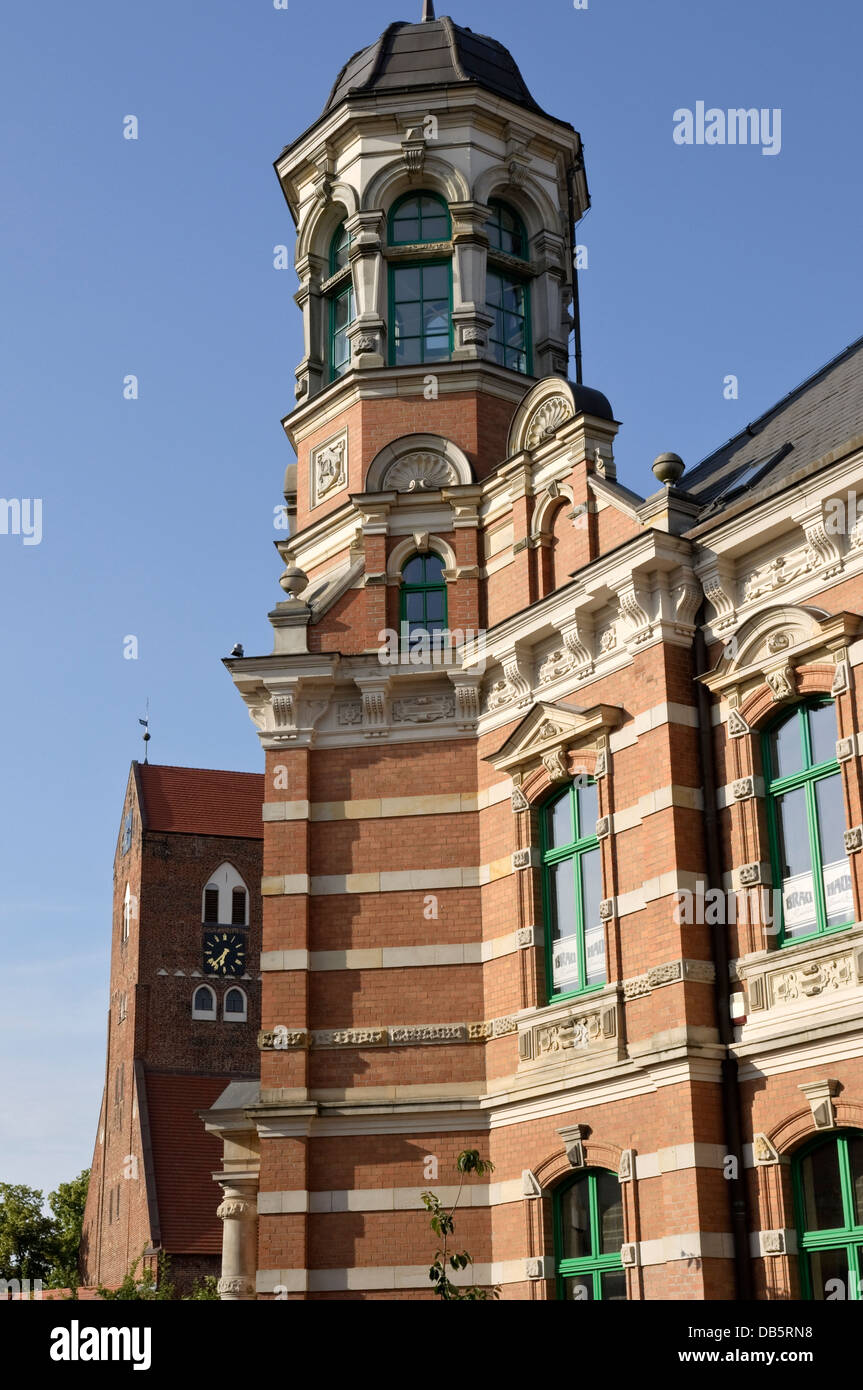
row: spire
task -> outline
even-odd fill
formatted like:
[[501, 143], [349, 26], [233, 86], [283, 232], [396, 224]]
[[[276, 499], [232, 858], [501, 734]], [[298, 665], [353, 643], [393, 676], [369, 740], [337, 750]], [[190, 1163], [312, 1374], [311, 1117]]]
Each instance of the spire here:
[[421, 22], [428, 22], [434, 20], [435, 18], [434, 0], [424, 0]]

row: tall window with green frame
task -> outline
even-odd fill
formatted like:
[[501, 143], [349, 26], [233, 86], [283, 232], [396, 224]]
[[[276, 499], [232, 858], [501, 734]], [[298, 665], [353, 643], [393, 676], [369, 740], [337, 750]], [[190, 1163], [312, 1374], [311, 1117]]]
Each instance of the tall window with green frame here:
[[601, 857], [595, 830], [598, 813], [597, 784], [577, 782], [570, 785], [542, 809], [541, 816], [541, 843], [546, 942], [547, 981], [549, 997], [567, 995], [602, 986], [606, 980], [605, 930], [599, 914], [602, 891]]
[[436, 554], [414, 554], [406, 563], [402, 572], [401, 599], [401, 622], [407, 625], [407, 633], [409, 640], [416, 632], [426, 632], [432, 634], [446, 631], [447, 617], [446, 586], [443, 560]]
[[522, 222], [516, 213], [504, 203], [491, 201], [492, 216], [485, 225], [489, 240], [489, 258], [487, 270], [486, 308], [493, 320], [489, 336], [489, 343], [493, 358], [500, 365], [527, 375], [531, 369], [529, 285], [525, 277], [515, 273], [507, 266], [495, 262], [495, 253], [526, 259], [527, 239]]
[[621, 1248], [624, 1239], [622, 1197], [617, 1174], [604, 1170], [588, 1170], [554, 1193], [554, 1221], [557, 1291], [559, 1299], [582, 1301], [626, 1301], [626, 1279], [621, 1260]]
[[[345, 373], [350, 368], [351, 352], [347, 331], [355, 316], [354, 296], [352, 280], [349, 273], [337, 282], [329, 297], [329, 372], [331, 382]], [[330, 259], [330, 275], [335, 276], [349, 267], [349, 254], [352, 238], [342, 223], [337, 230], [331, 244]]]
[[844, 841], [846, 823], [841, 772], [836, 757], [836, 723], [834, 707], [831, 701], [814, 701], [797, 706], [766, 731], [763, 741], [763, 761], [767, 801], [767, 812], [774, 886], [781, 889], [780, 944], [826, 933], [854, 923], [854, 908], [850, 867]]
[[[452, 351], [452, 274], [451, 259], [438, 258], [391, 265], [389, 272], [390, 330], [390, 365], [409, 365], [449, 359]], [[389, 244], [393, 247], [422, 246], [449, 240], [451, 233], [450, 213], [445, 201], [436, 194], [419, 192], [406, 195], [395, 202], [389, 216]]]
[[792, 1168], [800, 1261], [802, 1297], [816, 1301], [850, 1300], [863, 1302], [863, 1132], [849, 1131], [815, 1139], [795, 1157]]

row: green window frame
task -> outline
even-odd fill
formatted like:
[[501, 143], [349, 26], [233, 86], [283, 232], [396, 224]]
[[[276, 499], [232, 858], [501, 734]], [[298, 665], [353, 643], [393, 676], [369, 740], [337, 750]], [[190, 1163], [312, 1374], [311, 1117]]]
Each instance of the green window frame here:
[[439, 195], [426, 190], [408, 193], [397, 199], [390, 210], [388, 221], [388, 237], [390, 246], [417, 245], [450, 240], [451, 235], [451, 219], [447, 202]]
[[843, 1297], [850, 1301], [863, 1301], [863, 1132], [851, 1130], [816, 1137], [793, 1157], [792, 1178], [800, 1260], [801, 1295], [808, 1301], [831, 1301]]
[[530, 315], [530, 288], [528, 283], [517, 277], [489, 267], [486, 278], [486, 308], [493, 320], [489, 333], [489, 344], [493, 360], [502, 366], [525, 375], [531, 373]]
[[421, 554], [417, 552], [406, 561], [402, 570], [402, 582], [400, 592], [400, 622], [406, 625], [409, 639], [415, 632], [445, 632], [447, 627], [447, 597], [443, 558], [432, 552]]
[[[355, 317], [355, 303], [352, 279], [350, 275], [345, 283], [341, 283], [329, 294], [328, 362], [330, 383], [335, 381], [350, 369], [351, 359], [351, 347], [347, 332]], [[330, 276], [335, 275], [349, 266], [349, 255], [352, 239], [343, 222], [337, 229], [330, 244], [329, 266]]]
[[527, 260], [527, 236], [521, 217], [510, 206], [499, 200], [490, 200], [491, 216], [485, 225], [489, 241], [490, 260], [487, 270], [486, 307], [493, 320], [489, 335], [489, 343], [493, 360], [502, 366], [526, 375], [531, 373], [530, 286], [527, 279], [493, 264], [495, 252]]
[[602, 891], [601, 853], [595, 827], [598, 816], [598, 793], [595, 781], [579, 778], [548, 801], [540, 810], [540, 830], [547, 997], [556, 1000], [595, 991], [606, 984], [605, 926], [599, 914]]
[[389, 266], [390, 365], [397, 366], [444, 361], [451, 357], [453, 344], [452, 311], [452, 261], [435, 259], [403, 265]]
[[490, 200], [491, 216], [485, 224], [490, 249], [527, 260], [527, 237], [523, 221], [518, 213], [506, 203], [499, 200]]
[[[554, 1233], [557, 1298], [568, 1301], [626, 1301], [626, 1275], [622, 1265], [621, 1248], [624, 1241], [622, 1195], [617, 1175], [605, 1169], [589, 1169], [557, 1189], [554, 1194]], [[578, 1254], [566, 1253], [577, 1248]]]
[[768, 833], [774, 887], [781, 892], [778, 941], [780, 946], [819, 937], [852, 925], [855, 917], [850, 866], [843, 838], [846, 821], [841, 769], [835, 754], [836, 727], [834, 702], [817, 698], [800, 704], [771, 723], [762, 736], [762, 758], [765, 784]]

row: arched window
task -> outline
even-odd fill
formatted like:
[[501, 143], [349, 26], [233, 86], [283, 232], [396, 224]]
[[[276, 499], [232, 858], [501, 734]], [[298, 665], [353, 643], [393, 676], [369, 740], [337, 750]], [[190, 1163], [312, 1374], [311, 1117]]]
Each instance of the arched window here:
[[215, 1020], [217, 1015], [216, 998], [214, 991], [208, 986], [204, 985], [195, 988], [192, 1004], [192, 1019], [209, 1020]]
[[602, 894], [601, 856], [595, 829], [598, 816], [597, 784], [581, 781], [570, 785], [544, 807], [541, 818], [541, 845], [543, 872], [543, 893], [546, 939], [547, 982], [549, 997], [567, 995], [598, 987], [606, 982], [605, 933], [599, 910]]
[[793, 941], [838, 929], [854, 922], [854, 909], [850, 868], [844, 841], [846, 823], [841, 774], [836, 755], [836, 724], [834, 707], [831, 701], [813, 701], [794, 708], [766, 731], [762, 745], [769, 834], [774, 886], [782, 890], [780, 942]]
[[814, 1140], [795, 1157], [793, 1165], [794, 1190], [803, 1297], [817, 1301], [850, 1300], [863, 1302], [863, 1133], [852, 1131]]
[[202, 919], [204, 926], [248, 926], [248, 890], [238, 871], [230, 863], [223, 863], [211, 876], [203, 892]]
[[527, 279], [507, 265], [495, 261], [495, 253], [525, 259], [527, 252], [527, 238], [521, 220], [513, 210], [499, 201], [491, 201], [492, 217], [486, 224], [489, 241], [489, 261], [487, 273], [486, 307], [493, 320], [489, 335], [489, 343], [493, 359], [504, 367], [525, 374], [531, 370], [529, 291]]
[[436, 553], [414, 554], [406, 563], [402, 571], [401, 600], [401, 622], [407, 625], [408, 637], [419, 630], [431, 633], [445, 631], [447, 623], [446, 583], [444, 577], [444, 562]]
[[355, 306], [352, 277], [349, 268], [349, 253], [352, 239], [343, 222], [336, 232], [331, 243], [329, 272], [331, 277], [346, 271], [334, 284], [329, 294], [329, 372], [331, 381], [336, 380], [350, 368], [351, 348], [347, 333], [348, 328], [355, 319]]
[[223, 1008], [223, 1018], [227, 1021], [244, 1022], [247, 1017], [247, 999], [244, 991], [237, 987], [233, 987], [226, 992]]
[[[450, 258], [437, 258], [432, 260], [389, 265], [390, 365], [400, 366], [447, 359], [452, 352], [452, 270]], [[445, 201], [436, 194], [422, 192], [403, 196], [395, 203], [389, 215], [389, 240], [391, 246], [420, 246], [448, 240], [451, 233], [450, 213]]]
[[449, 240], [451, 232], [451, 221], [448, 207], [443, 198], [436, 194], [427, 192], [405, 194], [394, 203], [389, 216], [389, 240], [391, 245], [412, 245]]
[[579, 1301], [618, 1301], [626, 1299], [626, 1280], [621, 1260], [621, 1248], [624, 1239], [621, 1188], [616, 1174], [598, 1169], [585, 1171], [556, 1192], [554, 1198], [554, 1216], [555, 1252], [558, 1298]]

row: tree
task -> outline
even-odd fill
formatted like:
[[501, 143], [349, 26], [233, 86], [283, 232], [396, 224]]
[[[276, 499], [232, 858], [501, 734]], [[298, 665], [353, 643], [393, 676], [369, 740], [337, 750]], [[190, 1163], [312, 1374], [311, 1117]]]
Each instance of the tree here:
[[76, 1288], [78, 1281], [78, 1255], [90, 1173], [88, 1168], [69, 1182], [59, 1184], [57, 1190], [49, 1194], [49, 1205], [53, 1214], [52, 1263], [48, 1281], [49, 1287], [58, 1288], [67, 1287]]
[[41, 1191], [22, 1184], [0, 1183], [0, 1277], [7, 1279], [46, 1280], [52, 1263], [53, 1222], [43, 1211], [43, 1195]]
[[500, 1295], [499, 1287], [484, 1289], [475, 1285], [457, 1286], [449, 1279], [449, 1270], [461, 1271], [474, 1263], [468, 1252], [449, 1253], [448, 1240], [454, 1231], [454, 1214], [461, 1196], [465, 1175], [471, 1173], [482, 1176], [495, 1170], [492, 1161], [481, 1159], [478, 1150], [465, 1150], [458, 1155], [456, 1165], [460, 1178], [455, 1200], [449, 1211], [434, 1192], [423, 1192], [421, 1197], [426, 1209], [432, 1213], [430, 1226], [442, 1243], [428, 1272], [435, 1295], [443, 1300], [454, 1301], [477, 1301], [498, 1299]]

